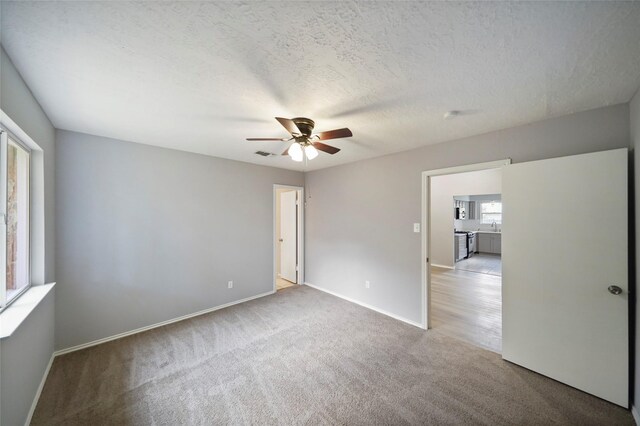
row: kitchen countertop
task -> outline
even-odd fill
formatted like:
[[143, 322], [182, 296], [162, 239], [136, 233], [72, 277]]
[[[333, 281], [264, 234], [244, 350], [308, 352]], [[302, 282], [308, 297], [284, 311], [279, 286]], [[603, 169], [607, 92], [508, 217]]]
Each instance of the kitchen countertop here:
[[466, 232], [477, 233], [494, 234], [500, 234], [503, 232], [499, 231], [494, 231], [478, 230], [474, 230], [472, 231], [458, 231], [461, 232]]

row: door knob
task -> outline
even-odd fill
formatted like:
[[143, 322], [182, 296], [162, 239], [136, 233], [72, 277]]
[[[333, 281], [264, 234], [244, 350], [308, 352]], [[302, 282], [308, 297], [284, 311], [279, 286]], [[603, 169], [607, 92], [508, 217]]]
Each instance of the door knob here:
[[281, 238], [278, 240], [281, 242], [283, 242], [283, 239]]
[[618, 286], [614, 285], [612, 285], [608, 287], [608, 291], [612, 294], [617, 295], [621, 294], [623, 290]]

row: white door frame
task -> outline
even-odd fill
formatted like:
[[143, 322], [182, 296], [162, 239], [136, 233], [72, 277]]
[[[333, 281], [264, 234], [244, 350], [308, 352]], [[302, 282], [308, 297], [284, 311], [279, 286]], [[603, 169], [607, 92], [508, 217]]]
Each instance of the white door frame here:
[[422, 311], [421, 326], [424, 330], [431, 327], [430, 320], [430, 263], [428, 259], [431, 252], [430, 239], [431, 232], [429, 219], [430, 215], [430, 189], [431, 177], [436, 176], [454, 174], [500, 168], [510, 164], [512, 159], [506, 159], [495, 161], [458, 166], [427, 171], [422, 171], [422, 202], [421, 225], [422, 232], [421, 280], [422, 284], [421, 299], [421, 313]]
[[298, 219], [297, 240], [297, 257], [298, 261], [297, 280], [296, 284], [304, 284], [304, 214], [305, 200], [304, 187], [278, 184], [274, 184], [273, 187], [273, 268], [272, 272], [273, 286], [273, 292], [276, 292], [277, 259], [278, 241], [278, 236], [276, 235], [277, 223], [276, 211], [278, 199], [277, 198], [277, 189], [289, 189], [298, 191], [297, 210]]

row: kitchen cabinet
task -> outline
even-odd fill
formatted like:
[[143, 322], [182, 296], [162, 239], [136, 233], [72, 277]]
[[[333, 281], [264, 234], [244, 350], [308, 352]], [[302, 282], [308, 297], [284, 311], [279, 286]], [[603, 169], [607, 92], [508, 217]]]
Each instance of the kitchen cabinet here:
[[500, 254], [501, 254], [501, 234], [494, 234], [496, 235], [491, 235], [492, 239], [491, 240], [491, 253]]
[[484, 253], [501, 254], [501, 233], [487, 233], [479, 232], [477, 235], [477, 252]]
[[467, 219], [467, 215], [466, 213], [467, 207], [465, 202], [460, 200], [455, 200], [454, 198], [454, 219], [457, 220], [465, 220]]
[[[454, 212], [459, 212], [459, 215], [454, 214], [454, 218], [458, 220], [473, 220], [477, 219], [477, 203], [474, 201], [454, 200]], [[463, 212], [464, 210], [464, 214], [460, 214]]]
[[467, 257], [467, 238], [466, 234], [455, 234], [454, 239], [455, 261], [457, 262]]
[[469, 201], [467, 204], [467, 218], [470, 220], [476, 220], [476, 202], [474, 201]]
[[479, 252], [487, 252], [490, 248], [490, 243], [489, 236], [486, 234], [482, 233], [478, 233], [476, 239], [477, 239], [476, 244], [476, 250]]
[[[478, 204], [476, 201], [468, 201], [458, 200], [454, 199], [454, 219], [459, 220], [476, 220], [478, 216], [477, 212], [477, 208]], [[460, 213], [464, 210], [464, 215], [460, 214], [456, 215], [456, 211]]]

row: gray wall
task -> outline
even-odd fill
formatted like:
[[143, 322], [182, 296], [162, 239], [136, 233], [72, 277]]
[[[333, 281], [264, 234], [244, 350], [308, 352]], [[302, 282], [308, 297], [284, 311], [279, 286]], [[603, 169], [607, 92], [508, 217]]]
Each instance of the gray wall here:
[[45, 208], [45, 279], [46, 283], [55, 281], [55, 129], [21, 77], [3, 48], [1, 49], [0, 108], [44, 150]]
[[[12, 336], [0, 341], [0, 424], [10, 426], [24, 424], [27, 414], [54, 348], [54, 292], [52, 291]], [[55, 129], [33, 96], [4, 50], [0, 48], [0, 108], [17, 124], [44, 150], [45, 192], [45, 275], [47, 282], [55, 281], [54, 256], [55, 241], [54, 222], [54, 176]]]
[[635, 319], [635, 350], [634, 369], [635, 377], [632, 383], [634, 383], [634, 400], [632, 405], [637, 409], [640, 408], [640, 351], [638, 345], [640, 342], [640, 315], [638, 315], [638, 284], [640, 284], [640, 209], [638, 202], [640, 199], [640, 90], [634, 97], [630, 104], [630, 144], [633, 151], [633, 160], [634, 180], [633, 184], [635, 204], [635, 275], [636, 291], [635, 310], [636, 314]]
[[2, 341], [2, 351], [0, 357], [1, 378], [0, 383], [0, 394], [2, 398], [2, 405], [0, 409], [0, 424], [4, 426], [20, 426], [24, 424], [38, 388], [43, 378], [44, 372], [52, 355], [54, 344], [54, 311], [55, 289], [50, 291], [47, 295], [14, 333], [11, 337]]
[[[57, 228], [56, 349], [63, 349], [270, 291], [273, 287], [273, 184], [303, 185], [305, 175], [301, 173], [65, 131], [57, 131], [56, 154], [57, 166]], [[228, 280], [234, 280], [234, 289], [227, 289]]]
[[[421, 235], [412, 231], [412, 224], [421, 220], [421, 172], [439, 168], [511, 158], [514, 163], [624, 147], [629, 146], [629, 105], [624, 104], [580, 113], [373, 159], [311, 172], [305, 175], [307, 192], [312, 197], [307, 200], [306, 221], [306, 282], [370, 305], [415, 322], [421, 321]], [[365, 289], [364, 280], [371, 281], [370, 289]]]

